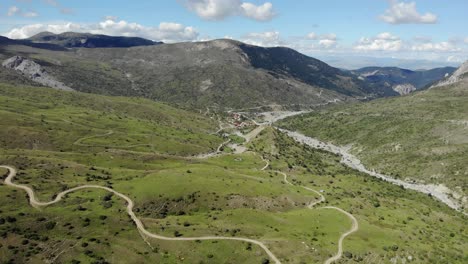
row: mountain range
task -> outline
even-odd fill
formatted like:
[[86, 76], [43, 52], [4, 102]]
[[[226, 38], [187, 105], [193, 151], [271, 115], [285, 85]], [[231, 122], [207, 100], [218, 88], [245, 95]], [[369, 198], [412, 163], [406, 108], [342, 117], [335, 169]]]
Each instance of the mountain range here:
[[[452, 72], [455, 68], [444, 68], [425, 71], [412, 71], [396, 68], [365, 68], [353, 71], [339, 69], [289, 48], [281, 47], [265, 48], [225, 39], [202, 42], [194, 42], [167, 44], [139, 38], [115, 37], [70, 32], [61, 34], [44, 32], [24, 40], [0, 39], [0, 60], [5, 61], [19, 55], [41, 67], [41, 72], [46, 73], [53, 81], [77, 91], [110, 95], [137, 96], [165, 102], [185, 108], [201, 108], [228, 109], [260, 107], [306, 108], [332, 103], [399, 95], [420, 89]], [[31, 74], [8, 66], [0, 75], [7, 81], [11, 82], [32, 80]]]
[[427, 88], [432, 83], [451, 75], [456, 69], [455, 67], [450, 67], [436, 68], [429, 70], [420, 70], [416, 71], [394, 67], [365, 67], [351, 72], [357, 74], [368, 82], [381, 87], [390, 88], [394, 91], [400, 94], [407, 94], [420, 89]]
[[467, 192], [468, 114], [467, 63], [458, 69], [446, 68], [423, 71], [375, 67], [350, 71], [337, 68], [288, 48], [264, 48], [229, 40], [167, 44], [124, 38], [72, 33], [60, 34], [42, 33], [28, 40], [0, 39], [0, 263], [15, 263], [359, 263], [466, 263], [468, 236], [466, 225]]

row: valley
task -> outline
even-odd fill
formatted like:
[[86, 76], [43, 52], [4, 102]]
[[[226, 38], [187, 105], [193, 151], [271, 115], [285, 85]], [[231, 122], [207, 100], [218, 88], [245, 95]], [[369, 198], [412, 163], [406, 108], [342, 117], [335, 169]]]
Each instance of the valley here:
[[[467, 62], [458, 68], [410, 69], [371, 66], [359, 69], [340, 69], [288, 47], [255, 45], [228, 38], [197, 41], [170, 41], [138, 37], [130, 34], [119, 36], [100, 34], [96, 29], [89, 32], [43, 32], [19, 39], [0, 36], [0, 263], [168, 263], [256, 263], [260, 264], [349, 263], [466, 263], [468, 259], [467, 199], [468, 107]], [[340, 40], [332, 35], [309, 35], [310, 39], [322, 44]], [[163, 22], [157, 30], [177, 30], [182, 25]], [[385, 40], [398, 41], [391, 34], [383, 33]]]
[[[121, 124], [139, 124], [143, 132], [155, 122], [162, 124], [152, 133], [156, 136], [159, 130], [191, 123], [177, 121], [178, 110], [136, 99], [139, 106], [123, 107], [130, 102], [111, 97], [92, 97], [74, 92], [55, 91], [42, 88], [17, 88], [2, 86], [3, 105], [13, 102], [21, 111], [4, 108], [2, 120], [12, 120], [11, 124], [26, 131], [34, 127], [37, 138], [52, 125], [65, 131], [78, 131], [79, 126], [96, 127], [71, 136], [66, 133], [50, 134], [51, 143], [5, 141], [0, 163], [18, 168], [16, 178], [12, 169], [3, 182], [16, 188], [0, 187], [2, 198], [2, 215], [15, 221], [0, 225], [7, 239], [2, 242], [2, 255], [19, 261], [38, 262], [42, 260], [66, 262], [73, 260], [85, 262], [104, 260], [123, 263], [130, 258], [165, 263], [177, 263], [181, 261], [245, 262], [298, 263], [307, 261], [331, 263], [336, 260], [343, 262], [368, 261], [375, 259], [410, 258], [416, 263], [440, 260], [437, 255], [426, 252], [442, 252], [453, 262], [463, 262], [462, 249], [467, 236], [464, 229], [465, 217], [434, 199], [369, 176], [342, 165], [339, 156], [297, 143], [285, 133], [268, 125], [272, 122], [298, 113], [288, 112], [260, 114], [268, 119], [243, 143], [247, 151], [236, 154], [221, 146], [227, 141], [213, 134], [211, 149], [215, 154], [200, 159], [195, 153], [208, 153], [205, 147], [200, 146], [189, 152], [168, 148], [147, 136], [127, 139], [123, 145], [121, 135], [115, 133], [126, 130]], [[217, 123], [199, 116], [190, 122], [203, 122], [208, 131], [238, 134], [231, 125], [223, 124], [220, 132]], [[109, 120], [113, 131], [98, 129], [102, 122], [98, 111], [107, 111], [127, 122]], [[39, 205], [36, 200], [47, 201], [47, 207], [38, 210], [31, 207], [18, 186], [32, 186], [28, 193], [33, 205]], [[437, 237], [431, 244], [416, 242], [428, 236]], [[27, 115], [35, 118], [13, 121], [12, 116]], [[111, 252], [126, 252], [119, 261], [112, 257]], [[80, 109], [73, 115], [74, 107], [88, 107], [86, 118]], [[161, 107], [168, 116], [154, 117]], [[196, 143], [197, 134], [183, 136]], [[57, 250], [51, 252], [42, 250], [55, 244]], [[377, 231], [383, 235], [368, 237], [368, 233]], [[61, 100], [48, 101], [49, 95]], [[27, 225], [31, 222], [38, 222], [32, 228]], [[121, 248], [124, 243], [131, 251]], [[35, 91], [42, 91], [40, 98]], [[31, 101], [28, 94], [37, 100]]]

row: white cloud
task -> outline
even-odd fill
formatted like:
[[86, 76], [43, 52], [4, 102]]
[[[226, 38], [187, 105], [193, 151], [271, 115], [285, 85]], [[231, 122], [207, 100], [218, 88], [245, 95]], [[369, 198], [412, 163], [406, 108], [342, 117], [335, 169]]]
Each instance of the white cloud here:
[[308, 33], [305, 37], [306, 41], [307, 40], [319, 41], [315, 44], [319, 44], [317, 45], [311, 45], [310, 47], [314, 48], [318, 48], [327, 49], [335, 48], [337, 45], [338, 40], [336, 34], [332, 33], [319, 35], [314, 32], [310, 32], [312, 33]]
[[399, 2], [396, 0], [389, 0], [390, 8], [386, 10], [384, 14], [380, 16], [380, 19], [388, 23], [393, 24], [431, 24], [436, 23], [438, 19], [436, 15], [428, 12], [424, 14], [421, 14], [417, 11], [415, 2], [411, 2], [407, 3], [403, 2]]
[[416, 51], [421, 51], [440, 52], [451, 52], [460, 51], [460, 49], [456, 47], [453, 43], [447, 42], [442, 42], [436, 43], [429, 42], [425, 43], [420, 43], [416, 44], [411, 47], [411, 50]]
[[186, 5], [190, 11], [194, 12], [200, 17], [207, 20], [221, 20], [227, 17], [239, 13], [239, 8], [241, 4], [240, 0], [187, 0]]
[[468, 38], [467, 36], [464, 40], [465, 44], [468, 44]]
[[311, 40], [337, 40], [337, 38], [336, 34], [333, 33], [323, 34], [320, 35], [315, 33], [316, 32], [310, 32], [312, 33], [308, 33], [305, 38]]
[[73, 9], [67, 8], [62, 6], [60, 2], [56, 0], [43, 0], [45, 3], [49, 5], [58, 9], [60, 13], [65, 14], [72, 14], [74, 13]]
[[330, 39], [323, 39], [319, 41], [319, 45], [324, 48], [328, 49], [333, 48], [336, 46], [337, 42], [336, 40]]
[[249, 44], [259, 46], [267, 47], [280, 46], [285, 45], [285, 42], [281, 40], [279, 31], [268, 31], [266, 32], [254, 33], [250, 33], [244, 36], [241, 40], [242, 41]]
[[9, 38], [16, 39], [22, 39], [27, 38], [44, 31], [48, 31], [54, 33], [61, 33], [70, 31], [74, 31], [79, 32], [83, 31], [79, 24], [69, 23], [64, 23], [62, 24], [51, 24], [47, 25], [43, 24], [34, 24], [28, 25], [18, 28], [14, 28], [4, 35]]
[[457, 63], [461, 63], [465, 61], [465, 59], [459, 56], [455, 56], [451, 55], [452, 56], [448, 56], [446, 61], [448, 62]]
[[116, 16], [107, 15], [109, 16], [105, 16], [104, 19], [107, 20], [117, 21], [118, 19], [118, 17]]
[[28, 18], [37, 17], [38, 15], [38, 13], [36, 12], [31, 11], [29, 12], [23, 13], [23, 16]]
[[315, 33], [313, 32], [309, 33], [306, 35], [307, 40], [308, 39], [313, 40], [317, 40], [319, 36]]
[[403, 42], [399, 37], [395, 36], [387, 32], [378, 34], [376, 37], [371, 38], [363, 37], [358, 42], [354, 47], [355, 50], [360, 51], [400, 51], [403, 47]]
[[325, 34], [320, 36], [320, 39], [323, 40], [335, 40], [336, 42], [337, 38], [336, 34], [332, 33], [328, 33], [330, 34]]
[[275, 15], [272, 4], [269, 1], [261, 5], [257, 5], [247, 2], [243, 2], [240, 0], [184, 0], [185, 4], [188, 9], [196, 14], [203, 19], [208, 20], [222, 20], [231, 16], [242, 16], [259, 21], [270, 21]]
[[56, 7], [60, 6], [59, 5], [58, 1], [54, 0], [43, 0], [43, 1], [52, 6]]
[[132, 23], [122, 20], [118, 21], [110, 20], [106, 20], [95, 24], [80, 24], [68, 22], [69, 23], [49, 24], [34, 24], [12, 29], [4, 36], [15, 39], [27, 38], [44, 31], [48, 31], [56, 34], [70, 31], [79, 32], [89, 32], [95, 34], [100, 34], [120, 36], [137, 36], [159, 41], [168, 42], [193, 41], [197, 39], [199, 34], [195, 28], [176, 23], [168, 22], [162, 22], [156, 27], [149, 27], [141, 25], [137, 23]]
[[36, 12], [31, 11], [27, 12], [23, 12], [19, 7], [15, 6], [11, 6], [8, 10], [7, 15], [11, 17], [12, 16], [21, 16], [29, 18], [36, 17], [38, 16], [38, 13]]
[[275, 15], [275, 13], [273, 9], [273, 5], [269, 2], [265, 3], [262, 5], [257, 6], [251, 3], [246, 2], [241, 4], [241, 6], [244, 16], [259, 21], [270, 21]]
[[21, 12], [19, 8], [16, 6], [11, 6], [8, 10], [8, 11], [7, 15], [10, 16], [14, 16], [20, 13]]

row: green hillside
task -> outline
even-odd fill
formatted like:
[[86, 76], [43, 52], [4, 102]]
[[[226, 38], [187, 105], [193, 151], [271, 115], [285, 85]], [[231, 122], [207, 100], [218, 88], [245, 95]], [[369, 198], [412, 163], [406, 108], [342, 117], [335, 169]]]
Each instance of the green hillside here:
[[397, 98], [381, 99], [365, 103], [361, 103], [350, 106], [335, 107], [282, 121], [281, 125], [293, 130], [299, 130], [310, 136], [314, 137], [340, 145], [352, 145], [352, 152], [358, 156], [363, 162], [368, 167], [400, 179], [408, 178], [429, 183], [442, 183], [459, 193], [466, 195], [467, 191], [466, 180], [468, 173], [468, 167], [466, 161], [468, 149], [468, 107], [466, 103], [468, 99], [468, 93], [467, 84], [462, 82], [451, 86], [437, 88]]
[[[106, 186], [127, 196], [135, 202], [134, 211], [149, 232], [172, 238], [211, 236], [255, 239], [265, 244], [282, 263], [320, 263], [337, 254], [339, 237], [351, 227], [352, 220], [338, 210], [324, 207], [333, 206], [351, 213], [359, 225], [359, 230], [343, 240], [344, 254], [339, 263], [372, 262], [391, 263], [391, 259], [410, 260], [414, 263], [466, 263], [467, 257], [463, 250], [468, 246], [466, 217], [426, 195], [406, 190], [352, 170], [340, 164], [337, 156], [301, 145], [269, 126], [247, 145], [250, 151], [240, 154], [226, 154], [206, 159], [191, 157], [197, 153], [204, 153], [214, 150], [224, 140], [211, 133], [219, 126], [212, 119], [143, 99], [101, 96], [32, 87], [14, 87], [0, 85], [2, 130], [1, 134], [0, 164], [17, 167], [18, 173], [13, 182], [31, 187], [40, 201], [51, 201], [61, 191], [84, 185]], [[0, 263], [127, 263], [131, 262], [182, 263], [273, 263], [259, 246], [247, 242], [218, 240], [164, 241], [140, 235], [126, 212], [123, 200], [102, 190], [84, 189], [67, 194], [61, 201], [38, 210], [30, 206], [23, 191], [0, 184]], [[0, 178], [5, 179], [7, 171], [0, 168]], [[320, 194], [327, 200], [320, 203]]]
[[110, 97], [74, 92], [65, 92], [44, 88], [21, 88], [0, 84], [0, 117], [2, 121], [2, 128], [0, 132], [0, 144], [2, 148], [11, 149], [19, 148], [24, 149], [59, 151], [66, 152], [70, 151], [83, 152], [88, 151], [91, 146], [95, 151], [128, 150], [186, 156], [213, 151], [223, 140], [212, 133], [218, 129], [218, 123], [209, 118], [176, 109], [166, 105], [139, 98], [115, 97]]

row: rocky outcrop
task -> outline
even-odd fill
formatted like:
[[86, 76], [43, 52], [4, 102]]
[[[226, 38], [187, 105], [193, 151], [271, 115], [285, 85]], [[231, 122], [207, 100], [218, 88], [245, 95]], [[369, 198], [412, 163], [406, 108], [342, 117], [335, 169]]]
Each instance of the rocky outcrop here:
[[437, 83], [430, 88], [432, 88], [449, 85], [452, 84], [457, 83], [465, 79], [468, 79], [468, 61], [467, 61], [463, 63], [453, 74]]
[[35, 62], [29, 59], [19, 56], [15, 56], [3, 61], [2, 66], [6, 68], [14, 70], [18, 72], [35, 82], [48, 87], [61, 90], [72, 91], [73, 89], [67, 86], [63, 83], [57, 80], [52, 76], [47, 73], [42, 67], [42, 66]]
[[418, 89], [411, 84], [405, 83], [407, 84], [402, 84], [393, 86], [392, 89], [397, 92], [401, 95], [405, 95], [417, 90]]

